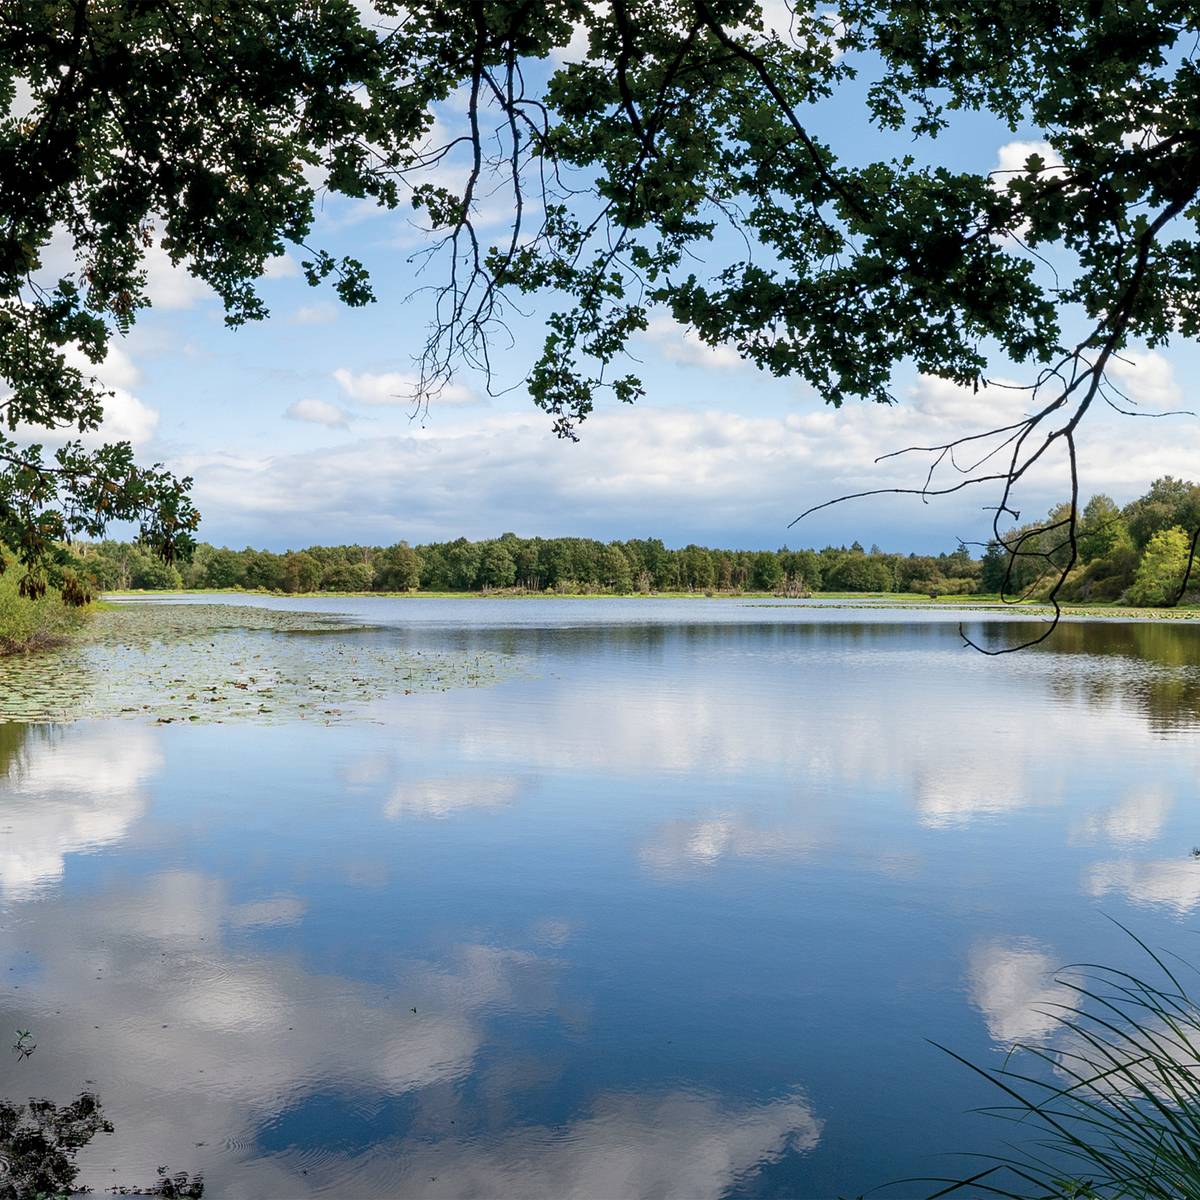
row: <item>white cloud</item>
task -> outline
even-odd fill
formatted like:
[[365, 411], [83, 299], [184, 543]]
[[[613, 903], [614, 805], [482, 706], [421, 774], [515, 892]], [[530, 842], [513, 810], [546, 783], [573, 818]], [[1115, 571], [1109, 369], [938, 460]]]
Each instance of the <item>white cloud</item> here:
[[728, 345], [710, 346], [702, 340], [696, 330], [681, 325], [666, 314], [656, 314], [649, 321], [643, 337], [648, 341], [669, 361], [688, 365], [724, 369], [733, 369], [746, 365], [735, 348]]
[[[351, 399], [368, 406], [414, 406], [420, 383], [415, 375], [397, 372], [354, 372], [346, 368], [338, 368], [333, 374], [335, 379]], [[438, 406], [471, 404], [478, 402], [475, 394], [464, 384], [450, 383], [429, 400]]]
[[1065, 170], [1062, 158], [1049, 142], [1042, 140], [1017, 140], [1002, 145], [997, 152], [997, 161], [994, 170], [1001, 173], [996, 181], [999, 186], [1003, 187], [1008, 179], [1025, 172], [1028, 159], [1035, 154], [1041, 157], [1047, 169], [1042, 172], [1042, 176], [1049, 177], [1063, 174]]
[[1059, 803], [1062, 798], [1061, 788], [1034, 785], [1028, 773], [1041, 754], [1053, 752], [1055, 737], [1061, 736], [1062, 729], [1047, 729], [1029, 739], [1040, 747], [1027, 744], [1003, 761], [995, 760], [973, 737], [960, 748], [943, 754], [923, 756], [916, 767], [913, 792], [922, 825], [932, 828], [960, 828], [980, 818], [999, 818], [1019, 809]]
[[[560, 65], [585, 62], [588, 58], [589, 44], [589, 31], [585, 22], [579, 21], [574, 24], [571, 37], [566, 45], [552, 50], [550, 56], [552, 61]], [[590, 6], [599, 17], [606, 17], [610, 6], [606, 0], [598, 0]]]
[[971, 1001], [983, 1014], [990, 1034], [996, 1041], [1004, 1043], [1040, 1041], [1056, 1031], [1062, 1024], [1054, 1015], [1074, 1000], [1074, 993], [1067, 987], [1054, 981], [1055, 964], [1048, 954], [1027, 941], [992, 940], [976, 944], [970, 952], [968, 973]]
[[[146, 273], [146, 293], [153, 308], [164, 310], [181, 310], [190, 308], [203, 299], [214, 297], [215, 293], [206, 283], [190, 274], [185, 264], [176, 265], [158, 241], [145, 251], [142, 266]], [[74, 240], [65, 227], [59, 225], [54, 228], [50, 241], [41, 251], [42, 266], [34, 278], [43, 286], [52, 286], [63, 275], [80, 273], [81, 264], [76, 261]]]
[[[1106, 373], [1134, 404], [1157, 408], [1177, 408], [1183, 401], [1183, 392], [1175, 378], [1173, 366], [1167, 358], [1154, 350], [1139, 353], [1126, 351], [1119, 357], [1110, 358]], [[1118, 396], [1117, 403], [1124, 407]]]
[[[998, 149], [996, 163], [991, 176], [991, 186], [1002, 193], [1006, 190], [1010, 181], [1027, 173], [1026, 164], [1031, 155], [1038, 155], [1045, 165], [1038, 175], [1041, 180], [1063, 175], [1067, 172], [1060, 155], [1048, 142], [1041, 140], [1018, 140], [1004, 144]], [[1009, 234], [996, 234], [992, 236], [997, 243], [1013, 248], [1015, 243]], [[1025, 238], [1029, 231], [1029, 222], [1023, 222], [1015, 227], [1014, 233], [1017, 238]]]
[[1024, 416], [1029, 408], [1029, 393], [1012, 380], [998, 379], [992, 384], [975, 389], [936, 376], [918, 375], [914, 385], [908, 389], [908, 396], [915, 410], [933, 423], [965, 429], [971, 423], [981, 430], [1007, 424]]
[[159, 412], [145, 404], [135, 396], [118, 388], [105, 402], [104, 417], [100, 430], [81, 439], [87, 444], [114, 441], [128, 441], [137, 446], [150, 440], [157, 430], [160, 418]]
[[267, 260], [263, 272], [263, 278], [270, 280], [276, 280], [299, 277], [300, 273], [300, 266], [289, 253], [285, 252]]
[[362, 22], [369, 27], [390, 29], [395, 26], [396, 17], [383, 14], [368, 0], [352, 0], [353, 6], [357, 11]]
[[300, 325], [313, 325], [328, 324], [334, 322], [338, 316], [338, 309], [336, 305], [326, 302], [302, 306], [296, 310], [290, 319], [292, 323]]
[[141, 372], [124, 348], [116, 341], [110, 341], [105, 358], [99, 363], [94, 363], [75, 346], [68, 347], [63, 354], [67, 364], [79, 370], [86, 376], [95, 376], [104, 387], [130, 389], [141, 383]]
[[[85, 1078], [96, 1080], [117, 1130], [101, 1159], [84, 1157], [84, 1181], [98, 1188], [113, 1183], [109, 1163], [120, 1161], [124, 1180], [154, 1179], [157, 1164], [204, 1172], [214, 1193], [243, 1200], [255, 1196], [303, 1196], [319, 1191], [310, 1163], [261, 1153], [256, 1134], [286, 1106], [344, 1091], [379, 1102], [390, 1096], [421, 1095], [472, 1075], [491, 1012], [560, 1013], [557, 961], [527, 951], [476, 943], [453, 947], [438, 961], [389, 961], [385, 980], [373, 983], [313, 971], [296, 955], [259, 943], [249, 953], [244, 940], [262, 930], [301, 921], [304, 907], [295, 897], [271, 895], [231, 904], [224, 882], [193, 872], [173, 870], [141, 881], [59, 896], [30, 905], [0, 952], [8, 964], [37, 962], [37, 973], [21, 981], [20, 1004], [37, 1008], [39, 1040], [54, 1051], [31, 1059], [22, 1086], [35, 1095], [70, 1096]], [[380, 1164], [378, 1154], [368, 1152], [334, 1164], [338, 1194], [357, 1194], [343, 1174]], [[75, 781], [82, 776], [69, 762], [73, 741], [63, 744], [59, 768]]]
[[104, 399], [104, 417], [99, 429], [81, 433], [74, 427], [49, 429], [26, 423], [19, 424], [14, 435], [22, 442], [53, 446], [77, 440], [90, 449], [114, 441], [127, 441], [137, 446], [149, 441], [156, 433], [161, 415], [126, 390], [118, 388]]
[[840, 14], [834, 9], [827, 9], [813, 14], [801, 0], [761, 0], [761, 6], [764, 30], [769, 35], [773, 35], [785, 43], [804, 46], [804, 36], [809, 18], [815, 14], [823, 23], [824, 28], [818, 25], [817, 30], [830, 48], [835, 60], [841, 56], [841, 50], [834, 39], [842, 30]]
[[144, 265], [147, 275], [146, 292], [153, 308], [171, 310], [189, 309], [200, 301], [215, 296], [208, 284], [192, 275], [184, 264], [175, 265], [166, 251], [157, 243], [146, 252]]
[[793, 6], [786, 0], [762, 0], [761, 6], [764, 29], [769, 34], [773, 34], [782, 41], [789, 42], [793, 40], [792, 32], [795, 20]]
[[304, 398], [294, 402], [284, 411], [284, 416], [293, 420], [321, 425], [331, 428], [348, 429], [352, 418], [351, 414], [336, 404], [316, 398]]
[[[643, 405], [602, 407], [583, 425], [579, 445], [555, 440], [544, 415], [529, 407], [441, 415], [422, 430], [408, 424], [404, 435], [357, 440], [309, 454], [262, 456], [252, 464], [238, 454], [189, 456], [172, 465], [194, 477], [212, 536], [244, 539], [297, 537], [354, 538], [491, 536], [508, 527], [529, 534], [586, 533], [609, 537], [643, 532], [713, 542], [771, 528], [792, 546], [867, 537], [887, 545], [888, 529], [903, 528], [901, 548], [931, 537], [981, 539], [991, 531], [985, 507], [999, 496], [991, 484], [922, 503], [916, 497], [891, 497], [829, 509], [789, 531], [786, 523], [808, 506], [867, 488], [920, 487], [931, 459], [918, 453], [877, 462], [878, 456], [911, 445], [931, 445], [1021, 419], [1029, 403], [1028, 393], [997, 385], [974, 391], [922, 375], [894, 406], [848, 404], [839, 411], [815, 404], [755, 416], [721, 407], [673, 407], [653, 400]], [[1134, 422], [1101, 407], [1092, 410], [1078, 433], [1081, 490], [1132, 499], [1165, 472], [1189, 478], [1200, 455], [1200, 422], [1184, 418]], [[411, 412], [414, 379], [400, 372], [365, 372], [343, 367], [335, 375], [348, 407], [394, 405]], [[1069, 476], [1065, 454], [1057, 447], [1023, 478], [1014, 505], [1030, 516], [1044, 513], [1062, 496]], [[958, 452], [958, 463], [974, 463], [997, 443], [983, 440]], [[945, 485], [962, 479], [946, 462], [939, 477]], [[771, 397], [772, 382], [763, 378], [764, 397]]]
[[245, 903], [230, 907], [227, 919], [230, 927], [242, 929], [288, 926], [298, 924], [307, 910], [307, 904], [299, 898], [285, 895]]
[[13, 98], [8, 107], [7, 118], [17, 120], [28, 116], [34, 111], [35, 105], [33, 90], [27, 79], [21, 76], [15, 76], [12, 81], [15, 86], [15, 92]]
[[15, 436], [23, 442], [53, 446], [76, 440], [91, 448], [107, 442], [127, 441], [137, 446], [149, 441], [156, 433], [160, 418], [158, 410], [146, 404], [128, 390], [140, 382], [140, 370], [120, 344], [110, 341], [106, 356], [100, 363], [93, 363], [75, 346], [68, 346], [63, 353], [68, 365], [77, 368], [86, 379], [94, 378], [101, 389], [110, 392], [103, 400], [103, 420], [99, 429], [82, 433], [74, 426], [49, 429], [38, 425], [23, 423], [16, 427]]

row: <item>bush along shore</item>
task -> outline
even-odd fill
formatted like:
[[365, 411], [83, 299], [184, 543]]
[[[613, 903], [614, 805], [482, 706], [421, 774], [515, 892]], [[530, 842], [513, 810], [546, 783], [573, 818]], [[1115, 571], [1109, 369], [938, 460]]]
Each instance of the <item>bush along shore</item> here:
[[10, 558], [0, 548], [0, 565], [4, 568], [0, 575], [0, 655], [9, 655], [53, 648], [67, 642], [87, 618], [87, 609], [65, 604], [57, 588], [49, 587], [42, 596], [32, 599], [20, 594], [20, 572]]

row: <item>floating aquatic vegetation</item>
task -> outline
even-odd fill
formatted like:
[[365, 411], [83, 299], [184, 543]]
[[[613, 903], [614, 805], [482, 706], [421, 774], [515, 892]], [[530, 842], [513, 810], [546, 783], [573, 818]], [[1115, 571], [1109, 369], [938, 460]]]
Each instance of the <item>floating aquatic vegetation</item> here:
[[98, 613], [81, 640], [57, 651], [0, 659], [0, 721], [35, 722], [121, 717], [147, 719], [158, 723], [248, 720], [269, 723], [306, 719], [325, 723], [362, 719], [369, 704], [391, 697], [461, 687], [487, 686], [509, 672], [512, 660], [504, 655], [474, 652], [415, 651], [400, 645], [392, 632], [331, 616], [238, 606], [149, 603], [124, 605]]

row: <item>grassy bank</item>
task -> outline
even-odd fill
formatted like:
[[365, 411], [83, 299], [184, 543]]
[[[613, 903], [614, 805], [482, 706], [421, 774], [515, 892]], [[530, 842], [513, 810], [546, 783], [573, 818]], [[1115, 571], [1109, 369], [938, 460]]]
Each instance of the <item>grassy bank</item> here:
[[51, 588], [38, 600], [29, 600], [19, 595], [18, 586], [20, 572], [13, 567], [0, 574], [0, 655], [18, 654], [47, 649], [64, 643], [80, 628], [87, 617], [87, 610], [65, 605], [59, 593]]

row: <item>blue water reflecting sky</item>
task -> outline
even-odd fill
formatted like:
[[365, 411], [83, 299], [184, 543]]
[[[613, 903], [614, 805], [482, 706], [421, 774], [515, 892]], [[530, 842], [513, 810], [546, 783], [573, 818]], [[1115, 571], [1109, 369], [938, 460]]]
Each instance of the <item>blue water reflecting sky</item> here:
[[1132, 962], [1134, 949], [1106, 913], [1187, 956], [1200, 892], [1193, 799], [1199, 690], [1196, 628], [1077, 624], [1048, 649], [992, 660], [962, 649], [953, 620], [697, 603], [346, 601], [377, 628], [355, 636], [412, 646], [484, 648], [514, 655], [521, 669], [494, 687], [397, 697], [347, 725], [149, 725], [134, 721], [0, 729], [0, 1022], [37, 1032], [35, 1056], [0, 1060], [0, 1094], [67, 1099], [92, 1080], [117, 1130], [85, 1151], [86, 1181], [97, 1186], [151, 1179], [158, 1164], [204, 1172], [218, 1196], [837, 1196], [895, 1179], [964, 1169], [947, 1153], [992, 1149], [1011, 1133], [965, 1111], [996, 1098], [926, 1038], [995, 1066], [1014, 1040], [1053, 1039], [1054, 968], [1076, 959]]

